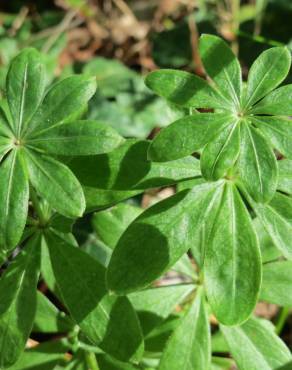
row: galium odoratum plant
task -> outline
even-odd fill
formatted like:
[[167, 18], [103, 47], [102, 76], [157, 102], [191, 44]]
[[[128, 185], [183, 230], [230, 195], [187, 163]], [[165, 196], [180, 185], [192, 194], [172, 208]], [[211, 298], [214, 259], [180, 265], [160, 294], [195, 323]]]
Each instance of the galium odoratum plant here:
[[[201, 280], [207, 300], [220, 323], [227, 326], [241, 324], [249, 318], [256, 304], [261, 284], [262, 268], [258, 238], [252, 220], [255, 214], [263, 225], [275, 244], [286, 258], [292, 258], [292, 245], [289, 235], [292, 231], [290, 220], [292, 205], [290, 197], [278, 192], [278, 166], [274, 149], [291, 159], [291, 142], [292, 126], [288, 116], [292, 114], [292, 85], [276, 88], [286, 77], [290, 68], [291, 56], [286, 47], [274, 47], [263, 52], [255, 61], [251, 67], [246, 85], [243, 85], [240, 64], [228, 46], [218, 37], [204, 34], [200, 40], [200, 54], [208, 77], [207, 81], [190, 73], [174, 70], [160, 70], [150, 73], [146, 79], [147, 86], [170, 102], [190, 109], [190, 115], [180, 119], [162, 130], [153, 140], [148, 150], [149, 160], [160, 162], [175, 160], [196, 152], [200, 157], [202, 179], [171, 197], [147, 209], [131, 224], [119, 240], [111, 258], [107, 274], [109, 289], [121, 295], [144, 288], [164, 273], [186, 252], [191, 249], [201, 270]], [[205, 108], [202, 114], [196, 109]]]
[[[70, 231], [70, 225], [85, 212], [85, 201], [82, 188], [72, 171], [61, 161], [64, 156], [94, 155], [108, 152], [119, 146], [124, 140], [114, 129], [97, 121], [79, 120], [88, 101], [94, 93], [96, 88], [95, 78], [90, 78], [79, 75], [69, 77], [55, 84], [45, 92], [45, 71], [41, 55], [35, 49], [29, 48], [23, 50], [11, 63], [7, 77], [6, 98], [1, 101], [0, 138], [1, 145], [0, 180], [0, 247], [2, 264], [18, 244], [22, 251], [12, 254], [14, 258], [0, 279], [0, 368], [9, 367], [18, 359], [24, 348], [32, 328], [36, 311], [37, 295], [37, 287], [40, 271], [51, 281], [56, 278], [60, 300], [67, 306], [75, 323], [79, 324], [91, 341], [99, 344], [100, 348], [124, 360], [139, 358], [141, 352], [142, 338], [136, 315], [129, 301], [124, 297], [108, 296], [105, 284], [105, 268], [76, 246], [76, 242]], [[124, 345], [120, 341], [118, 335], [123, 335]], [[30, 200], [32, 207], [28, 209]]]
[[58, 82], [46, 91], [45, 80], [45, 69], [39, 53], [35, 49], [29, 48], [21, 52], [12, 62], [9, 69], [6, 86], [6, 100], [2, 100], [0, 115], [0, 204], [1, 208], [0, 229], [0, 242], [1, 254], [5, 255], [14, 248], [20, 239], [26, 222], [29, 198], [34, 202], [37, 196], [41, 196], [57, 211], [64, 216], [73, 218], [80, 217], [86, 208], [82, 189], [73, 173], [55, 157], [60, 155], [64, 156], [87, 155], [103, 153], [111, 150], [119, 145], [123, 140], [116, 132], [106, 125], [93, 121], [84, 121], [78, 120], [88, 101], [96, 90], [96, 83], [94, 78], [74, 75]]

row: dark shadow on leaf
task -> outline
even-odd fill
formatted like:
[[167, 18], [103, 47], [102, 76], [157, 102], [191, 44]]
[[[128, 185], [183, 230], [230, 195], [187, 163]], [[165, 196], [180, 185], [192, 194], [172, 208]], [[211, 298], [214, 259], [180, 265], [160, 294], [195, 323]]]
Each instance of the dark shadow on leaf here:
[[283, 366], [280, 367], [275, 370], [292, 370], [292, 361], [288, 363]]
[[140, 330], [139, 322], [135, 312], [129, 301], [126, 297], [118, 297], [112, 307], [110, 313], [110, 317], [103, 340], [98, 346], [115, 357], [123, 361], [128, 361], [137, 351], [141, 345], [143, 340]]

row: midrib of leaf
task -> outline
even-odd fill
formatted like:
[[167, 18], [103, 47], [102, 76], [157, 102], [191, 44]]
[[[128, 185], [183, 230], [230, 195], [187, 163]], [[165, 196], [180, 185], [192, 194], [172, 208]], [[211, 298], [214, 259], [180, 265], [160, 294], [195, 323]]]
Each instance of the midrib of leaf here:
[[[195, 336], [196, 331], [198, 324], [198, 319], [200, 310], [201, 300], [201, 295], [199, 297], [200, 301], [199, 304], [199, 308], [200, 309], [196, 310], [195, 315], [193, 319], [194, 319], [195, 324], [192, 331], [190, 340], [188, 350], [188, 357], [187, 361], [184, 365], [183, 370], [187, 370], [188, 368], [188, 363], [191, 363], [190, 357], [191, 351], [192, 353], [191, 349], [192, 349]], [[202, 294], [200, 293], [202, 292], [198, 292], [198, 294]], [[188, 314], [190, 314], [189, 312]]]
[[230, 225], [229, 223], [231, 233], [232, 243], [232, 272], [233, 276], [232, 285], [232, 300], [231, 304], [233, 308], [232, 312], [233, 310], [234, 312], [234, 305], [236, 293], [236, 282], [237, 270], [235, 261], [236, 257], [237, 242], [236, 233], [236, 223], [235, 219], [236, 215], [234, 204], [234, 200], [233, 189], [229, 189], [230, 196], [228, 197], [229, 201], [229, 208], [231, 211]]
[[261, 176], [261, 172], [260, 168], [259, 160], [256, 148], [252, 135], [248, 126], [247, 124], [246, 127], [250, 140], [254, 154], [258, 176], [259, 180], [260, 188], [261, 193], [263, 194], [263, 185]]
[[[80, 286], [84, 289], [80, 290], [84, 292], [84, 291], [88, 292], [86, 294], [90, 296], [92, 301], [96, 300], [95, 299], [95, 297], [91, 289], [88, 289], [87, 285], [84, 283], [82, 279], [79, 280]], [[62, 248], [58, 248], [59, 252], [67, 262], [67, 263], [73, 272], [75, 269], [74, 265], [71, 263], [70, 259], [66, 258], [66, 255], [62, 252]], [[111, 319], [100, 301], [97, 305], [97, 307], [99, 307], [104, 316], [107, 322], [108, 321]], [[95, 332], [100, 341], [103, 339]], [[107, 295], [106, 290], [104, 296], [104, 297]], [[70, 312], [70, 309], [71, 308], [67, 307], [69, 310]], [[59, 289], [61, 292], [60, 286]], [[82, 321], [81, 323], [78, 324], [82, 324]], [[91, 310], [90, 314], [92, 312]], [[87, 314], [86, 318], [88, 316]]]
[[232, 99], [236, 106], [237, 107], [239, 107], [240, 104], [239, 101], [237, 94], [231, 81], [229, 75], [226, 70], [226, 68], [223, 68], [223, 72], [225, 76], [229, 86], [232, 93], [231, 96], [232, 94]]
[[[233, 133], [237, 127], [239, 120], [238, 121], [230, 125], [233, 125], [232, 129], [231, 129], [227, 138], [225, 142], [222, 147], [221, 147], [219, 152], [217, 154], [214, 162], [212, 168], [212, 175], [214, 175], [215, 168], [220, 157], [222, 153], [229, 143], [233, 134]], [[223, 130], [222, 128], [222, 130], [221, 133]]]
[[257, 92], [260, 87], [261, 87], [266, 76], [270, 74], [270, 71], [274, 68], [274, 64], [275, 64], [277, 63], [280, 58], [280, 56], [274, 60], [274, 62], [275, 63], [270, 65], [270, 66], [266, 71], [266, 72], [262, 78], [260, 82], [257, 86], [253, 91], [253, 92], [247, 102], [245, 103], [244, 108], [249, 108], [248, 105], [249, 105], [251, 100], [253, 99]]
[[24, 106], [26, 90], [27, 78], [27, 74], [28, 64], [26, 61], [25, 67], [24, 74], [22, 82], [21, 101], [20, 109], [19, 114], [17, 128], [17, 137], [19, 138], [20, 135], [23, 118]]
[[[8, 220], [9, 208], [10, 201], [11, 197], [12, 186], [14, 170], [15, 163], [16, 159], [17, 152], [15, 149], [10, 156], [13, 156], [12, 162], [10, 166], [8, 182], [6, 195], [6, 199], [4, 211], [5, 219], [5, 229], [7, 229]], [[6, 243], [7, 245], [7, 241], [6, 239]], [[6, 159], [9, 160], [9, 158]]]

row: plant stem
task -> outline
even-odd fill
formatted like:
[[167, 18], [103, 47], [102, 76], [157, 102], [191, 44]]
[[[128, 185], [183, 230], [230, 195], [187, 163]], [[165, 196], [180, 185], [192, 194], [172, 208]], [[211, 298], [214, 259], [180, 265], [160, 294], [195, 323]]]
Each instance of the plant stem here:
[[288, 307], [283, 307], [281, 310], [277, 319], [276, 326], [276, 333], [279, 335], [282, 331], [286, 321], [290, 313], [290, 308]]
[[88, 366], [90, 370], [100, 370], [99, 368], [95, 354], [92, 352], [85, 352], [85, 358], [87, 365]]

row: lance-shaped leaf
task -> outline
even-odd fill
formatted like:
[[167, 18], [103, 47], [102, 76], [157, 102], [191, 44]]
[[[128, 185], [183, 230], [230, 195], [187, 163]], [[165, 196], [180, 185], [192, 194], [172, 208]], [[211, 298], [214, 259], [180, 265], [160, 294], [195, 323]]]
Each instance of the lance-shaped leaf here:
[[129, 226], [121, 237], [112, 255], [107, 273], [107, 279], [109, 288], [119, 294], [131, 292], [147, 286], [166, 271], [191, 247], [195, 240], [195, 231], [204, 220], [206, 210], [222, 187], [222, 182], [217, 183], [208, 183], [195, 187], [191, 190], [182, 191], [171, 197], [156, 204], [145, 211]]
[[134, 308], [138, 313], [143, 330], [144, 336], [145, 336], [170, 315], [174, 311], [175, 307], [181, 303], [195, 288], [195, 284], [177, 284], [179, 285], [161, 286], [162, 287], [149, 288], [138, 292], [132, 293], [128, 296]]
[[7, 368], [17, 361], [23, 350], [32, 328], [36, 307], [36, 292], [40, 266], [40, 237], [37, 233], [25, 246], [21, 253], [16, 257], [14, 262], [7, 269], [0, 281], [0, 294], [1, 298], [0, 307], [0, 368]]
[[112, 128], [108, 125], [95, 121], [84, 120], [64, 123], [56, 126], [53, 126], [38, 132], [27, 139], [26, 141], [28, 145], [46, 152], [47, 153], [61, 155], [92, 155], [106, 153], [113, 150], [122, 143], [124, 139]]
[[252, 121], [266, 137], [278, 151], [287, 157], [292, 159], [292, 150], [290, 140], [292, 136], [292, 120], [287, 117], [282, 117], [260, 116], [252, 117]]
[[62, 122], [67, 122], [73, 119], [74, 117], [93, 95], [96, 89], [96, 83], [95, 79], [78, 75], [68, 77], [52, 86], [46, 95], [41, 105], [33, 117], [26, 134], [29, 135], [33, 131], [37, 132], [49, 127], [51, 127]]
[[258, 101], [275, 88], [283, 81], [289, 72], [291, 61], [291, 55], [287, 48], [283, 47], [275, 47], [267, 50], [260, 54], [259, 56], [252, 65], [249, 72], [247, 84], [246, 94], [243, 100], [243, 107], [248, 108]]
[[273, 91], [265, 97], [258, 103], [254, 106], [250, 112], [253, 114], [269, 114], [283, 116], [287, 116], [292, 115], [292, 84], [288, 84], [290, 85], [283, 86]]
[[238, 60], [226, 43], [220, 38], [216, 36], [204, 34], [200, 38], [199, 49], [201, 58], [205, 69], [207, 73], [216, 84], [218, 88], [224, 95], [227, 99], [233, 101], [234, 105], [238, 107], [240, 102], [242, 80], [241, 75], [241, 68]]
[[92, 210], [102, 208], [106, 206], [111, 205], [140, 193], [145, 189], [169, 185], [176, 183], [184, 179], [200, 176], [200, 170], [199, 161], [193, 157], [188, 157], [174, 161], [165, 163], [158, 163], [150, 162], [147, 158], [147, 153], [150, 143], [149, 141], [142, 141], [134, 139], [129, 139], [115, 150], [107, 154], [87, 157], [79, 157], [75, 158], [68, 164], [77, 177], [83, 187], [86, 199], [87, 209]]
[[182, 118], [165, 128], [155, 137], [148, 150], [148, 158], [157, 162], [169, 161], [184, 157], [191, 154], [195, 151], [201, 148], [217, 135], [219, 131], [235, 119], [230, 114], [218, 113], [196, 113], [196, 114]]
[[210, 86], [206, 81], [193, 74], [183, 71], [167, 69], [152, 72], [148, 74], [145, 80], [147, 86], [160, 96], [165, 98], [172, 103], [186, 107], [207, 108], [230, 108], [231, 103]]
[[92, 219], [92, 223], [94, 228], [96, 232], [103, 242], [113, 249], [123, 232], [134, 219], [139, 216], [142, 211], [141, 208], [124, 203], [119, 203], [116, 207], [98, 212], [93, 215]]
[[269, 263], [264, 265], [263, 270], [263, 278], [260, 296], [260, 298], [266, 301], [283, 306], [287, 306], [292, 307], [292, 277], [291, 273], [292, 269], [292, 261], [280, 261]]
[[64, 302], [73, 318], [88, 338], [106, 352], [121, 360], [138, 360], [142, 354], [143, 350], [143, 341], [140, 326], [136, 315], [130, 303], [126, 297], [116, 297], [107, 293], [105, 285], [105, 268], [94, 259], [77, 247], [73, 247], [57, 234], [53, 230], [45, 235], [49, 250], [54, 274]]
[[277, 188], [278, 174], [276, 158], [270, 146], [258, 130], [252, 127], [249, 127], [247, 122], [243, 122], [241, 126], [241, 148], [238, 166], [241, 179], [249, 194], [258, 202], [266, 202], [272, 199]]
[[210, 330], [208, 318], [202, 289], [199, 289], [197, 293], [196, 297], [189, 310], [182, 319], [167, 343], [163, 353], [159, 366], [159, 370], [175, 370], [179, 369], [192, 370], [202, 369], [209, 370], [211, 362], [211, 353]]
[[69, 168], [56, 160], [33, 151], [26, 151], [26, 160], [28, 168], [30, 181], [40, 196], [41, 196], [57, 211], [61, 214], [68, 217], [80, 217], [83, 213], [85, 209], [85, 201], [81, 186], [76, 178]]
[[32, 48], [25, 48], [18, 56], [14, 58], [10, 66], [7, 77], [6, 86], [7, 98], [11, 114], [13, 118], [13, 130], [15, 135], [19, 136], [20, 133], [37, 109], [42, 99], [45, 86], [45, 81], [44, 66], [41, 59], [41, 56], [38, 51]]
[[223, 177], [226, 173], [235, 163], [238, 157], [240, 150], [240, 127], [239, 122], [235, 122], [229, 125], [220, 132], [217, 137], [206, 145], [202, 153], [201, 158], [201, 170], [204, 177], [208, 180], [216, 180]]
[[286, 258], [291, 259], [292, 257], [292, 242], [291, 238], [292, 226], [292, 199], [289, 197], [284, 195], [277, 192], [275, 196], [269, 204], [261, 204], [250, 201], [252, 206], [258, 217], [261, 222], [273, 241], [275, 245], [283, 254]]
[[22, 150], [13, 150], [6, 158], [0, 167], [0, 205], [1, 209], [0, 222], [0, 249], [3, 251], [8, 251], [15, 247], [21, 237], [26, 221], [28, 206], [29, 189], [27, 176], [23, 165]]
[[226, 183], [221, 199], [212, 210], [213, 218], [209, 226], [207, 221], [205, 257], [204, 262], [204, 276], [208, 300], [214, 313], [219, 321], [226, 325], [233, 325], [238, 324], [246, 320], [250, 315], [255, 306], [260, 288], [261, 276], [261, 264], [260, 253], [257, 238], [248, 212], [237, 190], [233, 184]]
[[230, 348], [232, 355], [235, 359], [240, 370], [275, 370], [289, 361], [291, 361], [291, 355], [289, 350], [281, 339], [275, 334], [273, 326], [268, 322], [264, 322], [261, 320], [252, 318], [241, 326], [229, 327], [221, 326], [221, 329]]

